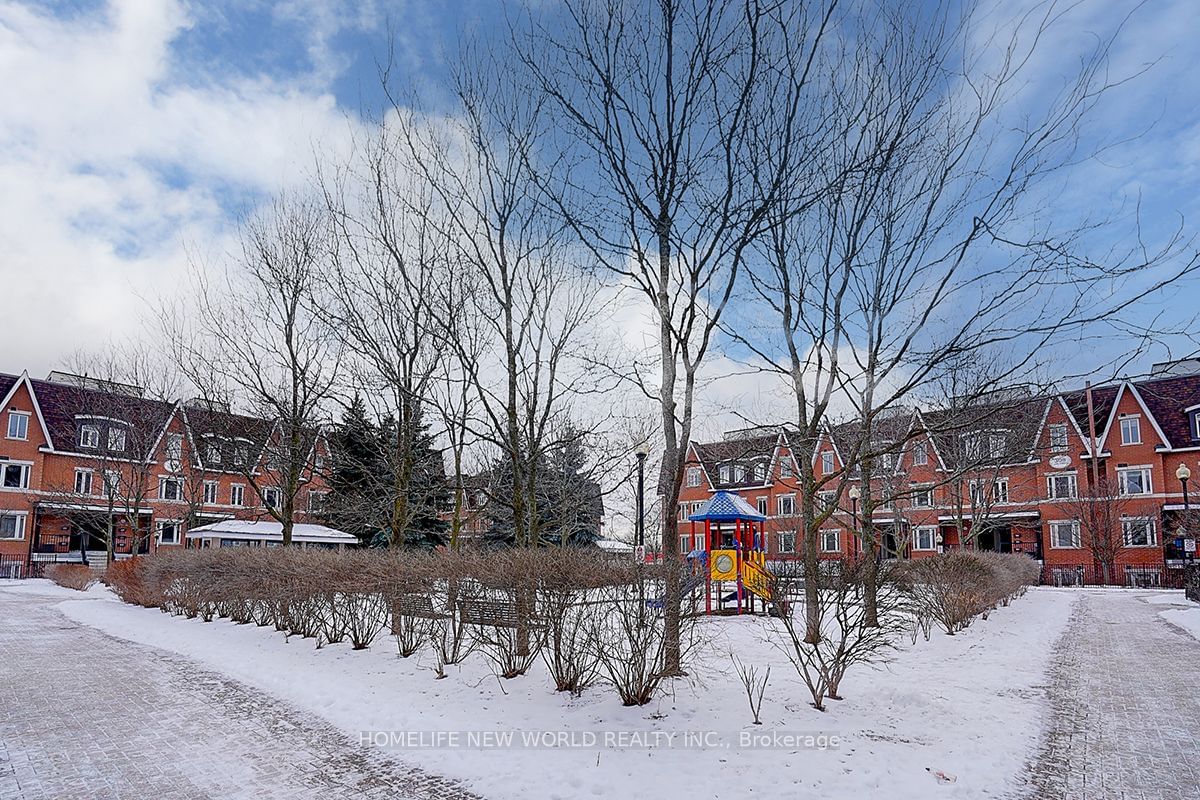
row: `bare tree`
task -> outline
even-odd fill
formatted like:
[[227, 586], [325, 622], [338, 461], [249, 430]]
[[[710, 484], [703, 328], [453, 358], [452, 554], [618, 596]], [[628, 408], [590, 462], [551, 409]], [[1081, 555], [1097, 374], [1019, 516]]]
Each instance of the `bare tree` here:
[[[339, 375], [340, 343], [331, 333], [326, 317], [313, 308], [318, 279], [329, 263], [329, 225], [322, 206], [298, 197], [282, 197], [243, 224], [240, 249], [218, 271], [194, 258], [192, 265], [193, 289], [184, 304], [163, 314], [167, 336], [179, 367], [203, 400], [190, 414], [202, 434], [211, 438], [199, 455], [205, 465], [215, 460], [243, 476], [271, 518], [282, 524], [283, 543], [290, 546], [302, 488], [310, 481], [321, 427]], [[250, 415], [232, 413], [244, 408]]]
[[[549, 22], [536, 22], [523, 47], [528, 79], [566, 120], [561, 129], [576, 170], [541, 177], [548, 193], [583, 244], [610, 274], [647, 299], [658, 333], [652, 356], [630, 376], [658, 406], [663, 444], [659, 490], [663, 510], [676, 508], [693, 421], [694, 396], [721, 317], [732, 295], [746, 251], [789, 172], [797, 167], [788, 130], [794, 123], [807, 74], [804, 66], [824, 36], [829, 9], [753, 2], [733, 4], [710, 0], [670, 0], [644, 5], [588, 0], [572, 0]], [[668, 573], [666, 669], [679, 673], [679, 588]], [[661, 546], [667, 559], [678, 555], [677, 516], [662, 512]], [[777, 145], [780, 158], [765, 162], [757, 156]], [[656, 379], [645, 373], [644, 366], [657, 366]]]

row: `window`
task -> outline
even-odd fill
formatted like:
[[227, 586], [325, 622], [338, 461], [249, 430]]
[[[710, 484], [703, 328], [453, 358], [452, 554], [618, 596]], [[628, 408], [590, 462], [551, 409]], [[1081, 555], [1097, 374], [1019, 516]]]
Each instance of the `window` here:
[[719, 479], [721, 483], [729, 483], [731, 479], [731, 466], [727, 464], [723, 464], [719, 466]]
[[1077, 479], [1076, 474], [1072, 472], [1051, 475], [1047, 476], [1047, 495], [1049, 499], [1068, 499], [1076, 497], [1077, 493]]
[[1050, 449], [1054, 451], [1064, 451], [1068, 449], [1067, 425], [1064, 423], [1057, 423], [1049, 425], [1049, 441]]
[[745, 477], [745, 469], [743, 465], [733, 465], [733, 481], [736, 483], [740, 483], [744, 481]]
[[679, 537], [679, 552], [685, 554], [690, 553], [692, 549], [691, 542], [692, 538], [690, 534], [681, 534]]
[[178, 521], [160, 521], [156, 523], [158, 540], [158, 544], [178, 544], [180, 540], [180, 530], [181, 526]]
[[167, 435], [166, 455], [168, 469], [176, 469], [182, 463], [183, 434], [177, 433], [172, 433]]
[[75, 494], [84, 495], [91, 495], [92, 491], [93, 471], [89, 469], [75, 469], [74, 490]]
[[829, 553], [840, 552], [841, 548], [840, 543], [840, 533], [837, 529], [821, 530], [821, 548], [822, 552]]
[[1122, 520], [1122, 532], [1125, 545], [1131, 547], [1149, 547], [1157, 544], [1155, 523], [1152, 518], [1132, 518]]
[[1128, 416], [1120, 418], [1121, 445], [1133, 445], [1141, 443], [1140, 426], [1140, 418], [1136, 416]]
[[793, 465], [790, 456], [785, 456], [781, 459], [780, 466], [780, 477], [785, 478], [789, 478], [793, 476]]
[[0, 470], [0, 487], [7, 489], [25, 489], [29, 487], [31, 464], [6, 462]]
[[249, 450], [248, 445], [240, 443], [234, 446], [233, 460], [235, 465], [243, 466], [249, 463]]
[[796, 532], [781, 532], [779, 535], [779, 553], [796, 553]]
[[834, 473], [834, 453], [830, 451], [821, 452], [821, 459], [822, 473], [827, 475]]
[[29, 413], [10, 411], [8, 415], [7, 438], [17, 440], [27, 440], [28, 436]]
[[94, 449], [99, 446], [99, 428], [94, 425], [82, 425], [80, 431], [79, 443], [81, 448]]
[[215, 481], [206, 481], [203, 485], [203, 504], [216, 504], [218, 500], [219, 483]]
[[893, 453], [883, 453], [878, 458], [878, 460], [881, 471], [890, 471], [894, 469], [896, 461]]
[[240, 507], [244, 506], [244, 485], [236, 484], [230, 488], [230, 506]]
[[1004, 504], [1009, 503], [1009, 482], [1007, 478], [1001, 478], [994, 481], [993, 486], [993, 502], [999, 504]]
[[969, 485], [969, 490], [970, 504], [975, 507], [987, 506], [988, 502], [988, 498], [981, 482], [976, 480], [972, 480]]
[[918, 508], [925, 508], [932, 507], [934, 503], [933, 498], [933, 487], [919, 487], [915, 489], [912, 498], [912, 506]]
[[103, 477], [103, 484], [104, 492], [106, 497], [115, 497], [119, 492], [121, 480], [120, 472], [115, 470], [105, 470]]
[[117, 427], [109, 427], [107, 439], [108, 441], [108, 450], [116, 452], [123, 452], [126, 447], [126, 432], [123, 428]]
[[916, 442], [912, 448], [912, 464], [915, 466], [922, 466], [928, 464], [928, 445], [924, 442]]
[[1118, 489], [1120, 495], [1135, 495], [1148, 494], [1152, 493], [1151, 482], [1151, 472], [1149, 467], [1141, 467], [1126, 469], [1118, 469]]
[[700, 468], [692, 467], [687, 469], [686, 476], [686, 485], [689, 487], [696, 487], [700, 486], [701, 480], [701, 473]]
[[267, 487], [262, 490], [262, 498], [264, 506], [271, 509], [279, 509], [281, 502], [281, 493], [279, 489], [274, 487]]
[[768, 515], [768, 506], [769, 498], [766, 496], [758, 496], [756, 503], [758, 513], [764, 516]]
[[1200, 411], [1194, 411], [1191, 415], [1190, 420], [1191, 436], [1193, 440], [1200, 440]]
[[679, 503], [678, 516], [679, 521], [687, 521], [688, 515], [689, 504], [685, 502]]
[[754, 465], [754, 475], [756, 483], [765, 483], [767, 478], [767, 464], [764, 462], [760, 462]]
[[0, 540], [20, 540], [24, 538], [25, 524], [26, 514], [4, 513], [0, 513]]
[[793, 516], [795, 512], [795, 494], [788, 494], [777, 497], [777, 516]]
[[913, 529], [912, 537], [913, 543], [913, 549], [917, 551], [932, 551], [936, 549], [936, 542], [937, 528], [934, 526], [921, 526]]
[[1050, 537], [1050, 545], [1054, 548], [1080, 548], [1080, 527], [1078, 521], [1053, 521], [1049, 523]]
[[215, 466], [221, 464], [221, 452], [219, 444], [213, 441], [208, 441], [205, 447], [205, 455], [204, 459], [207, 464]]
[[161, 477], [159, 485], [159, 498], [163, 500], [174, 501], [178, 501], [182, 499], [182, 482], [179, 478], [165, 477]]
[[325, 492], [315, 491], [310, 491], [308, 497], [308, 511], [311, 513], [318, 513], [322, 511], [326, 494]]
[[817, 500], [817, 511], [833, 510], [836, 505], [836, 498], [837, 492], [832, 490], [818, 492], [816, 496]]
[[999, 458], [1003, 456], [1006, 451], [1007, 441], [1007, 436], [1003, 433], [993, 433], [988, 438], [989, 448], [989, 452], [992, 458]]

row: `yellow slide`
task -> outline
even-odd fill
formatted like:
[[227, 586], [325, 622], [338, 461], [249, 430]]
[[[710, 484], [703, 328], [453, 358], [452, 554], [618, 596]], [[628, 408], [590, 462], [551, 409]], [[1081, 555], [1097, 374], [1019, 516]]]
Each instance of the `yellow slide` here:
[[754, 560], [743, 560], [742, 565], [742, 584], [746, 589], [764, 600], [771, 600], [771, 589], [774, 576], [758, 558]]

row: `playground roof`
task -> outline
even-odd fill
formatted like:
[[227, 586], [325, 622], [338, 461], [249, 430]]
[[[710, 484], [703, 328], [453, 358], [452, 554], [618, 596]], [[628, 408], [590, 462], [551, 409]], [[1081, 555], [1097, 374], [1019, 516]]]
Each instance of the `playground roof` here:
[[766, 517], [760, 513], [736, 493], [718, 490], [698, 513], [690, 515], [688, 519], [692, 521], [734, 521], [738, 520], [755, 521], [765, 521]]

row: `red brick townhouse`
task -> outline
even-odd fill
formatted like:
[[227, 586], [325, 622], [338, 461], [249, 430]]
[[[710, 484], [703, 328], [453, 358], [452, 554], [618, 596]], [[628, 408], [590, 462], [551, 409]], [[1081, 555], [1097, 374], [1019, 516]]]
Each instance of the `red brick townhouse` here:
[[1200, 524], [1184, 485], [1190, 474], [1200, 478], [1200, 372], [1172, 375], [1093, 388], [1090, 418], [1085, 390], [1047, 396], [997, 397], [968, 409], [911, 410], [878, 423], [873, 436], [870, 486], [864, 486], [860, 464], [846, 471], [842, 456], [856, 451], [860, 425], [834, 425], [814, 442], [804, 443], [786, 427], [729, 432], [722, 441], [690, 444], [678, 509], [681, 551], [694, 547], [687, 520], [718, 489], [736, 491], [766, 516], [771, 559], [797, 558], [803, 545], [796, 459], [809, 458], [815, 479], [824, 481], [815, 503], [834, 508], [820, 534], [821, 556], [835, 559], [854, 553], [860, 545], [852, 532], [868, 510], [886, 557], [920, 557], [959, 547], [1026, 553], [1042, 562], [1047, 582], [1178, 585], [1190, 542]]
[[[105, 564], [110, 539], [115, 553], [151, 552], [159, 548], [184, 546], [188, 528], [227, 519], [270, 519], [267, 506], [277, 506], [282, 498], [267, 454], [276, 429], [270, 422], [196, 404], [146, 399], [139, 388], [95, 380], [54, 372], [46, 380], [0, 373], [0, 577], [17, 577], [34, 572], [47, 561], [87, 561]], [[305, 522], [327, 492], [321, 473], [326, 444], [318, 436], [313, 442], [311, 463], [298, 499], [297, 522]]]

